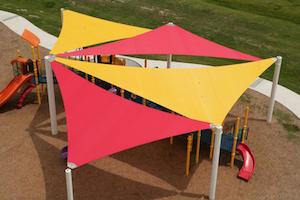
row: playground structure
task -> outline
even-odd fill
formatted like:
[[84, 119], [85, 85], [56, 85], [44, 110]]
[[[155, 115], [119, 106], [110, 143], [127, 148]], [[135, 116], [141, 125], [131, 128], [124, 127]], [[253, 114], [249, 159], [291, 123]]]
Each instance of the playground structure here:
[[[91, 18], [65, 10], [63, 17], [63, 27], [60, 38], [51, 52], [52, 56], [47, 56], [45, 60], [51, 127], [52, 133], [57, 134], [55, 103], [53, 88], [53, 81], [52, 68], [58, 78], [65, 105], [67, 105], [66, 116], [69, 120], [67, 125], [70, 155], [68, 155], [68, 168], [66, 172], [68, 199], [73, 199], [73, 194], [71, 170], [89, 162], [107, 155], [149, 142], [164, 138], [171, 137], [170, 142], [173, 142], [173, 136], [197, 130], [197, 150], [201, 140], [201, 130], [212, 128], [214, 133], [211, 138], [212, 164], [211, 182], [209, 196], [211, 200], [215, 199], [217, 175], [222, 138], [222, 122], [231, 107], [221, 107], [227, 104], [232, 105], [253, 80], [276, 61], [276, 70], [268, 115], [268, 122], [272, 115], [274, 99], [281, 62], [281, 57], [266, 59], [250, 63], [217, 67], [219, 69], [186, 69], [179, 72], [172, 69], [165, 70], [159, 69], [152, 69], [146, 70], [122, 68], [115, 66], [75, 60], [74, 56], [126, 54], [148, 54], [157, 52], [168, 55], [168, 63], [171, 64], [172, 54], [208, 56], [255, 61], [260, 59], [227, 49], [223, 49], [219, 46], [193, 36], [187, 36], [187, 39], [174, 41], [174, 46], [170, 44], [167, 36], [158, 47], [154, 46], [147, 46], [147, 50], [130, 45], [131, 40], [145, 39], [147, 33], [158, 33], [157, 29], [152, 31], [125, 25], [107, 22], [100, 19]], [[163, 112], [150, 110], [145, 106], [140, 107], [126, 100], [107, 94], [97, 87], [75, 76], [67, 69], [63, 65], [90, 75], [142, 97], [152, 102], [157, 103], [171, 110], [179, 115], [169, 114]], [[121, 131], [118, 137], [128, 136], [129, 140], [122, 138], [112, 138], [113, 148], [102, 142], [106, 140], [104, 135], [99, 129], [99, 120], [107, 120], [103, 118], [94, 119], [89, 117], [101, 112], [106, 118], [113, 113], [117, 114], [121, 111], [113, 106], [109, 111], [100, 102], [113, 102], [125, 111], [130, 111], [122, 120], [127, 122], [116, 121], [118, 125], [122, 124], [122, 131], [115, 126], [110, 127], [110, 131], [117, 133]], [[66, 34], [66, 30], [74, 29], [67, 25], [75, 21], [77, 26], [93, 21], [94, 25], [89, 31], [85, 32], [86, 36], [80, 40], [72, 40], [71, 36], [76, 38], [76, 32], [71, 35]], [[254, 156], [242, 141], [237, 148], [247, 162]], [[253, 171], [255, 167], [255, 160], [251, 166], [246, 164], [240, 172], [239, 176], [246, 179], [250, 177], [247, 173]], [[77, 51], [71, 51], [77, 48], [121, 39], [125, 40], [105, 44]], [[86, 112], [87, 109], [91, 112], [86, 117], [84, 126], [80, 123], [76, 123], [81, 112]], [[239, 131], [235, 131], [231, 154], [234, 158], [238, 139]], [[79, 87], [85, 89], [77, 93], [83, 100], [79, 102], [69, 96]], [[99, 35], [100, 30], [95, 29], [97, 23], [102, 27], [101, 32], [107, 33], [91, 42], [93, 35], [89, 32], [93, 31], [94, 35]], [[150, 131], [154, 128], [148, 125], [149, 120], [155, 121], [154, 125], [161, 127], [159, 134]], [[108, 38], [104, 36], [117, 25], [119, 30]], [[149, 86], [153, 82], [157, 85], [156, 89], [166, 87], [164, 91], [159, 93]], [[137, 119], [141, 122], [136, 129], [131, 129], [133, 119]], [[168, 29], [175, 28], [167, 34], [177, 31], [175, 25], [171, 24], [162, 28]], [[222, 91], [231, 88], [231, 97], [222, 95]], [[191, 147], [193, 137], [189, 134], [187, 152]], [[232, 83], [233, 77], [241, 78], [238, 86]], [[180, 76], [182, 87], [177, 87], [175, 78]], [[205, 108], [198, 109], [188, 105], [205, 105]], [[192, 95], [195, 91], [205, 93], [208, 98], [203, 95]], [[111, 125], [111, 121], [104, 121], [101, 126]], [[122, 45], [126, 43], [128, 48], [114, 48]], [[209, 72], [214, 77], [219, 77], [215, 79], [207, 78]], [[224, 69], [231, 69], [230, 73], [224, 75]], [[78, 36], [82, 36], [83, 29], [78, 29]], [[183, 102], [179, 101], [182, 94], [186, 94]], [[91, 104], [96, 103], [99, 107], [92, 109]], [[156, 119], [162, 116], [166, 117], [161, 122]], [[223, 99], [222, 105], [214, 99]], [[210, 52], [202, 50], [215, 49], [220, 49]], [[143, 80], [143, 87], [137, 84]], [[211, 87], [215, 89], [213, 94], [210, 92]], [[88, 154], [81, 155], [82, 149]], [[242, 140], [246, 138], [246, 134], [242, 134]], [[154, 45], [158, 42], [148, 40]], [[136, 118], [136, 113], [143, 117]], [[206, 86], [210, 89], [204, 89], [202, 85]], [[82, 16], [82, 23], [78, 23]], [[166, 36], [166, 32], [159, 32]], [[186, 41], [185, 45], [179, 42]], [[83, 131], [86, 134], [77, 134]], [[140, 34], [141, 37], [133, 37]], [[140, 43], [143, 47], [146, 43]], [[182, 45], [189, 48], [181, 48]], [[167, 82], [172, 81], [173, 85]], [[77, 112], [73, 113], [76, 107]], [[89, 141], [83, 144], [82, 141]], [[203, 84], [193, 84], [198, 82]], [[178, 127], [183, 127], [180, 131]], [[244, 133], [248, 129], [243, 129]], [[141, 135], [139, 131], [144, 131]], [[103, 28], [107, 25], [107, 29]], [[208, 46], [212, 48], [204, 48]]]
[[[0, 107], [1, 107], [16, 93], [17, 93], [20, 88], [24, 85], [28, 84], [28, 86], [22, 92], [17, 104], [17, 108], [21, 108], [23, 106], [23, 102], [28, 94], [30, 93], [35, 86], [32, 83], [33, 74], [29, 73], [27, 73], [22, 70], [23, 72], [24, 73], [20, 73], [14, 77], [6, 87], [1, 91], [0, 96]], [[25, 66], [26, 62], [25, 62], [19, 58], [17, 59], [12, 61], [12, 64], [16, 66], [19, 64], [23, 67], [22, 68]]]
[[41, 59], [39, 46], [40, 42], [40, 39], [35, 35], [31, 32], [29, 30], [25, 29], [22, 35], [22, 38], [27, 41], [30, 46], [31, 50], [33, 67], [34, 81], [35, 86], [36, 84], [36, 92], [37, 100], [38, 104], [41, 104], [42, 93], [43, 91], [43, 85], [41, 91], [40, 84], [40, 83], [44, 84], [46, 79], [45, 76], [42, 76], [42, 63]]
[[6, 104], [5, 103], [9, 101], [10, 98], [14, 95], [24, 86], [26, 86], [25, 87], [21, 93], [21, 94], [18, 101], [17, 106], [18, 109], [21, 108], [26, 97], [35, 87], [33, 80], [34, 75], [31, 72], [30, 67], [32, 70], [32, 62], [31, 62], [27, 59], [21, 57], [17, 57], [17, 58], [11, 61], [12, 69], [13, 69], [14, 77], [5, 88], [1, 91], [0, 96], [0, 107], [1, 107]]
[[17, 58], [11, 61], [12, 68], [14, 77], [8, 85], [1, 91], [0, 100], [0, 108], [15, 94], [25, 85], [28, 84], [21, 94], [17, 104], [17, 108], [21, 108], [23, 106], [23, 102], [27, 95], [36, 87], [36, 95], [38, 104], [41, 104], [41, 93], [43, 90], [43, 85], [41, 91], [40, 87], [40, 83], [45, 83], [46, 77], [41, 75], [41, 71], [42, 63], [40, 55], [39, 45], [40, 41], [38, 37], [37, 37], [32, 33], [26, 29], [25, 29], [22, 35], [22, 38], [27, 41], [31, 49], [32, 56], [32, 60], [23, 57], [19, 55], [21, 53], [17, 49]]
[[[19, 50], [17, 50], [17, 57], [13, 60], [11, 62], [14, 77], [5, 88], [1, 91], [0, 96], [0, 107], [4, 106], [10, 99], [13, 96], [25, 85], [29, 84], [21, 93], [17, 105], [18, 109], [22, 107], [25, 99], [28, 95], [35, 87], [36, 91], [36, 100], [38, 104], [41, 104], [42, 97], [45, 89], [45, 84], [47, 83], [44, 66], [43, 65], [44, 63], [41, 58], [40, 47], [39, 49], [40, 40], [35, 34], [26, 29], [25, 29], [21, 37], [28, 43], [31, 53], [31, 58], [25, 58], [21, 56]], [[132, 63], [134, 62], [128, 59], [119, 58], [114, 55], [98, 55], [96, 56], [91, 56], [87, 57], [81, 56], [74, 58], [80, 60], [87, 60], [91, 62], [111, 64], [120, 65], [126, 65], [126, 60]], [[105, 86], [105, 84], [96, 78], [83, 73], [78, 72], [78, 74], [87, 79], [100, 86]], [[113, 85], [109, 84], [109, 88], [106, 83], [106, 89], [110, 89]], [[56, 85], [57, 81], [54, 76], [54, 82]], [[125, 92], [121, 90], [122, 94]]]
[[[247, 106], [245, 110], [244, 121], [243, 127], [240, 129], [240, 117], [236, 118], [235, 122], [227, 122], [223, 124], [224, 130], [223, 137], [222, 137], [220, 149], [226, 152], [230, 153], [230, 167], [233, 168], [235, 159], [236, 151], [238, 151], [242, 156], [244, 160], [244, 164], [239, 173], [238, 177], [239, 177], [247, 181], [249, 181], [253, 174], [255, 169], [255, 159], [253, 154], [249, 146], [244, 143], [248, 138], [249, 129], [248, 125], [249, 107]], [[196, 138], [195, 163], [199, 163], [200, 157], [200, 149], [201, 143], [204, 144], [209, 145], [209, 160], [213, 159], [214, 142], [214, 138], [215, 134], [213, 128], [212, 130], [208, 129], [209, 130], [203, 130], [196, 133], [192, 133], [187, 136], [187, 145], [186, 168], [186, 174], [188, 177], [191, 166], [190, 167], [190, 162], [193, 142]]]

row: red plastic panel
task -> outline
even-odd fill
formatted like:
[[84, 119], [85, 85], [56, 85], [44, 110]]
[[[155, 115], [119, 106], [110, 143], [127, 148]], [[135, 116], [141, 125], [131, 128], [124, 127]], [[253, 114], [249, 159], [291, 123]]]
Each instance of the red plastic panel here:
[[237, 148], [238, 152], [242, 155], [244, 162], [244, 163], [238, 175], [238, 177], [239, 177], [247, 181], [250, 180], [250, 179], [254, 173], [255, 168], [255, 164], [256, 162], [253, 154], [250, 149], [248, 145], [241, 143]]

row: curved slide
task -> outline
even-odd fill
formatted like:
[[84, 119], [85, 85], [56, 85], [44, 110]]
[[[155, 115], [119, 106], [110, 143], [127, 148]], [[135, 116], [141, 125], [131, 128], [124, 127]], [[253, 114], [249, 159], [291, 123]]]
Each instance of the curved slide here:
[[[10, 82], [6, 87], [6, 88], [1, 91], [0, 94], [0, 107], [1, 107], [17, 92], [22, 86], [23, 85], [32, 80], [33, 75], [31, 74], [27, 74], [25, 75], [19, 75], [17, 76], [12, 80]], [[27, 91], [26, 94], [28, 94], [28, 87], [25, 91]], [[25, 98], [23, 93], [23, 96], [22, 94], [23, 99]], [[32, 87], [31, 85], [30, 88]]]
[[255, 167], [256, 162], [253, 154], [250, 149], [248, 145], [244, 143], [242, 143], [238, 145], [237, 150], [242, 156], [244, 161], [244, 163], [242, 167], [239, 172], [238, 177], [242, 179], [247, 181], [250, 180], [250, 179], [254, 173]]

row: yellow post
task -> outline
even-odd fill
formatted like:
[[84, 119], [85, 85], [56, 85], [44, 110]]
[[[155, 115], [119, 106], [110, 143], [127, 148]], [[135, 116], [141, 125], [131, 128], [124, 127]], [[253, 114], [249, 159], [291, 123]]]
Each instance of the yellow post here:
[[135, 94], [131, 93], [130, 98], [132, 99], [136, 99], [137, 98]]
[[39, 84], [38, 75], [38, 71], [35, 57], [34, 48], [35, 47], [31, 46], [33, 59], [34, 71], [35, 80], [36, 86], [36, 91], [38, 104], [41, 104], [41, 98]]
[[125, 93], [124, 89], [122, 89], [120, 90], [121, 96], [122, 97], [124, 98], [124, 91]]
[[18, 58], [20, 55], [20, 50], [18, 48], [16, 52], [17, 56]]
[[239, 130], [240, 124], [240, 119], [241, 118], [237, 117], [235, 125], [234, 136], [233, 144], [232, 148], [231, 157], [231, 161], [230, 163], [231, 169], [234, 165], [234, 163], [236, 151], [237, 142]]
[[[37, 46], [36, 49], [37, 53], [37, 57], [38, 63], [37, 68], [38, 68], [40, 73], [41, 73], [42, 63], [41, 59], [39, 46]], [[44, 91], [44, 86], [45, 85], [41, 84], [42, 88], [42, 94]]]
[[40, 67], [41, 69], [42, 65], [40, 54], [39, 46], [36, 47], [37, 52], [38, 66], [39, 67]]
[[212, 129], [211, 138], [210, 146], [210, 150], [209, 159], [212, 159], [213, 158], [213, 154], [214, 140], [215, 134], [214, 133], [214, 129]]
[[248, 119], [249, 111], [250, 109], [248, 105], [245, 110], [244, 123], [244, 125], [248, 127]]
[[197, 139], [196, 154], [196, 158], [195, 159], [196, 163], [199, 163], [200, 155], [200, 147], [201, 137], [201, 133], [200, 129], [197, 133]]
[[244, 123], [242, 135], [242, 141], [240, 142], [244, 143], [245, 141], [246, 133], [248, 125], [248, 121], [249, 109], [250, 109], [248, 105], [245, 110]]
[[170, 144], [173, 144], [173, 137], [170, 137]]
[[143, 105], [146, 105], [146, 99], [144, 97], [142, 100]]
[[187, 138], [187, 148], [186, 163], [186, 176], [189, 176], [190, 168], [190, 156], [192, 148], [192, 135], [189, 135]]

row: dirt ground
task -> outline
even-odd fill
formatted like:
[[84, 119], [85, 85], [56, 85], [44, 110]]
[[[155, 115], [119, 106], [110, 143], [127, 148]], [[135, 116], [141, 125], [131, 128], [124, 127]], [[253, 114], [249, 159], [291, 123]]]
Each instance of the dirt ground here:
[[[201, 199], [207, 199], [209, 188], [211, 168], [211, 162], [208, 158], [208, 146], [201, 145], [200, 165], [192, 162], [191, 175], [185, 178], [184, 172], [186, 143], [186, 136], [174, 137], [174, 144], [170, 145], [167, 139], [122, 152], [90, 163], [73, 171], [73, 180], [75, 195], [75, 199], [142, 199], [147, 200], [156, 199], [167, 200], [178, 199], [182, 200]], [[40, 106], [35, 103], [35, 93], [30, 94], [22, 109], [16, 110], [17, 97], [16, 97], [0, 109], [0, 199], [4, 200], [23, 199], [44, 199], [55, 200], [66, 199], [66, 192], [64, 170], [67, 164], [60, 157], [60, 150], [66, 143], [66, 129], [63, 108], [58, 88], [56, 88], [59, 133], [56, 137], [51, 135], [47, 100], [45, 93]], [[217, 189], [217, 199], [232, 200], [242, 199], [265, 200], [270, 199], [274, 200], [299, 199], [300, 193], [300, 135], [299, 131], [300, 121], [282, 106], [276, 103], [276, 114], [272, 124], [267, 124], [265, 120], [268, 99], [264, 96], [253, 91], [248, 90], [230, 112], [229, 117], [242, 116], [246, 104], [251, 108], [249, 123], [250, 130], [249, 137], [247, 142], [255, 155], [257, 165], [254, 176], [248, 183], [237, 178], [237, 174], [242, 162], [240, 157], [236, 156], [236, 165], [232, 170], [228, 165], [229, 155], [222, 152], [219, 169]], [[22, 55], [29, 57], [30, 53], [25, 42], [0, 23], [0, 89], [2, 90], [12, 78], [10, 62], [16, 55], [16, 49], [20, 49]], [[43, 48], [43, 54], [48, 53]], [[191, 159], [194, 160], [194, 151]]]

